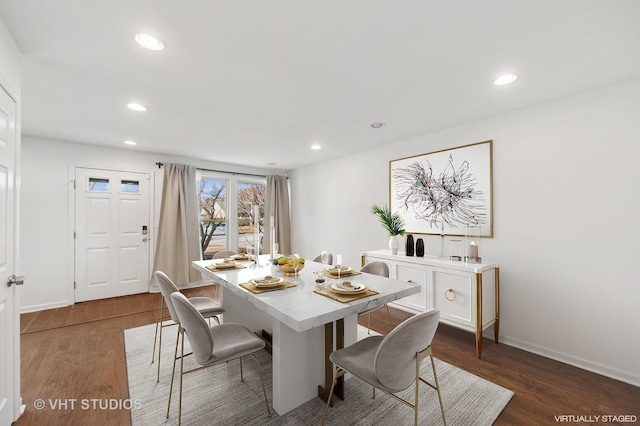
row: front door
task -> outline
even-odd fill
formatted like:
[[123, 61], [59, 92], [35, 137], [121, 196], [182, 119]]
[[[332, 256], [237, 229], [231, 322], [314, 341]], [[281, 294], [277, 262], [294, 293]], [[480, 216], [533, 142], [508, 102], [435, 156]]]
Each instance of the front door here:
[[0, 84], [0, 342], [0, 410], [0, 426], [9, 425], [14, 421], [18, 414], [17, 403], [19, 396], [20, 367], [19, 358], [20, 337], [19, 332], [19, 314], [14, 302], [17, 290], [15, 285], [8, 286], [7, 284], [15, 273], [16, 223], [16, 174], [16, 142], [17, 132], [16, 125], [17, 105], [15, 101]]
[[114, 297], [145, 292], [149, 290], [150, 204], [149, 190], [151, 177], [146, 173], [125, 172], [109, 170], [84, 168], [76, 168], [75, 184], [76, 204], [75, 249], [75, 302]]

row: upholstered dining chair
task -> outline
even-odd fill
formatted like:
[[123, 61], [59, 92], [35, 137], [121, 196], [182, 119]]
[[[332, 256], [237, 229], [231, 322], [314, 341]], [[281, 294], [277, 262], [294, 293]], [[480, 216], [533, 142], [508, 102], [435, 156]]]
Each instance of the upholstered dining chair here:
[[[314, 262], [322, 263], [322, 253], [320, 253], [314, 258], [313, 259]], [[331, 253], [327, 253], [328, 255], [328, 265], [333, 265], [333, 254]]]
[[[255, 353], [265, 347], [265, 342], [243, 325], [232, 323], [226, 323], [210, 327], [195, 306], [180, 292], [171, 294], [171, 298], [179, 320], [179, 335], [181, 339], [181, 351], [179, 357], [176, 350], [167, 408], [167, 419], [169, 415], [175, 372], [175, 365], [178, 357], [180, 361], [179, 411], [177, 424], [181, 424], [183, 385], [183, 378], [184, 374], [236, 359], [240, 359], [240, 378], [243, 382], [242, 356], [250, 356], [254, 359], [260, 378], [268, 416], [272, 417], [268, 401], [260, 363]], [[200, 366], [184, 372], [184, 356], [194, 355], [196, 361]], [[192, 352], [188, 354], [184, 354], [184, 345], [185, 333], [189, 341]]]
[[[160, 287], [160, 305], [159, 314], [156, 326], [152, 359], [152, 363], [154, 362], [156, 346], [158, 342], [158, 357], [157, 382], [159, 382], [160, 374], [160, 363], [162, 348], [162, 331], [164, 327], [173, 326], [178, 324], [179, 320], [177, 316], [170, 295], [176, 292], [180, 292], [178, 288], [166, 274], [160, 271], [155, 271], [154, 275]], [[201, 314], [206, 318], [214, 318], [216, 322], [220, 323], [218, 316], [224, 312], [224, 308], [212, 298], [204, 297], [194, 297], [190, 299], [192, 303]], [[172, 323], [164, 324], [163, 299], [166, 304], [169, 311]], [[176, 338], [176, 345], [178, 344]]]
[[[384, 262], [380, 261], [373, 261], [364, 265], [360, 270], [362, 272], [378, 275], [388, 278], [390, 274], [388, 265]], [[368, 315], [368, 335], [370, 332], [371, 312], [381, 308], [376, 306], [376, 308], [370, 309], [360, 313], [359, 316]], [[385, 302], [384, 307], [386, 308], [389, 322], [390, 326], [392, 326], [389, 309], [387, 304]]]
[[236, 254], [238, 254], [234, 251], [230, 250], [223, 250], [215, 253], [212, 258], [215, 259], [227, 258]]
[[[373, 398], [375, 398], [375, 388], [380, 389], [397, 400], [414, 409], [414, 425], [418, 426], [419, 388], [419, 381], [424, 383], [437, 391], [443, 423], [446, 426], [446, 419], [434, 361], [431, 348], [431, 343], [436, 331], [439, 320], [439, 310], [431, 309], [406, 319], [386, 336], [371, 336], [359, 341], [348, 347], [332, 352], [329, 358], [334, 365], [333, 381], [322, 421], [324, 425], [328, 412], [337, 378], [349, 373], [373, 387]], [[430, 359], [434, 380], [434, 385], [420, 376], [420, 369], [422, 362], [428, 355]], [[394, 394], [409, 388], [415, 382], [415, 397], [412, 403]]]

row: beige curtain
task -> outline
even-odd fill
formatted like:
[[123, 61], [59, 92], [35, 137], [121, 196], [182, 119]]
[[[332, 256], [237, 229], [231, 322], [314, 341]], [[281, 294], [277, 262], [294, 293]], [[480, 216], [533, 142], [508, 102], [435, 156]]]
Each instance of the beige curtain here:
[[181, 285], [200, 280], [201, 276], [191, 265], [192, 261], [201, 259], [201, 251], [198, 221], [198, 203], [196, 191], [196, 167], [179, 164], [165, 163], [159, 228], [153, 269], [162, 271], [170, 277], [177, 285]]
[[274, 217], [275, 227], [275, 240], [279, 245], [279, 249], [280, 253], [292, 253], [290, 230], [290, 222], [289, 191], [287, 177], [279, 175], [268, 175], [267, 180], [265, 210], [265, 230], [263, 240], [263, 246], [265, 253], [271, 253], [271, 217]]

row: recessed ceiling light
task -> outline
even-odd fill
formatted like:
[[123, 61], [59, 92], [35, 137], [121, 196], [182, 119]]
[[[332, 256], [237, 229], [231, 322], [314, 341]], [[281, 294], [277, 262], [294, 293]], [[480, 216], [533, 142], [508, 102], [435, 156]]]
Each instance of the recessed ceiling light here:
[[381, 122], [375, 122], [371, 124], [371, 127], [376, 129], [381, 128], [385, 126], [385, 123]]
[[128, 145], [137, 145], [137, 142], [130, 140], [126, 140], [122, 142], [125, 144]]
[[513, 82], [517, 79], [517, 75], [511, 74], [505, 74], [496, 79], [494, 82], [495, 85], [504, 85], [509, 84]]
[[142, 46], [148, 49], [153, 50], [159, 51], [164, 49], [164, 45], [162, 41], [155, 37], [148, 34], [139, 33], [135, 35], [135, 40]]
[[321, 145], [317, 144], [313, 144], [312, 146], [311, 144], [311, 149], [315, 150], [319, 150], [321, 149]]
[[146, 107], [143, 105], [135, 103], [131, 103], [127, 104], [127, 107], [132, 110], [142, 112], [147, 111], [147, 107]]

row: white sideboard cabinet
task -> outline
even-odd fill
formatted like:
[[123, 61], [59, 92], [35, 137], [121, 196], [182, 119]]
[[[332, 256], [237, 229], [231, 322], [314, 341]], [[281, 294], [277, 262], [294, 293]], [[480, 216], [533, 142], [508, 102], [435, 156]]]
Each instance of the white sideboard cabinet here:
[[372, 261], [383, 261], [389, 266], [391, 278], [411, 283], [421, 287], [421, 292], [412, 296], [398, 300], [392, 303], [394, 307], [411, 312], [420, 312], [434, 307], [440, 311], [440, 322], [467, 330], [475, 333], [477, 358], [481, 358], [482, 346], [482, 332], [493, 324], [495, 343], [498, 343], [499, 325], [499, 265], [493, 262], [469, 263], [462, 261], [452, 261], [446, 258], [427, 256], [423, 257], [407, 256], [403, 253], [392, 255], [387, 249], [361, 252], [362, 265]]

